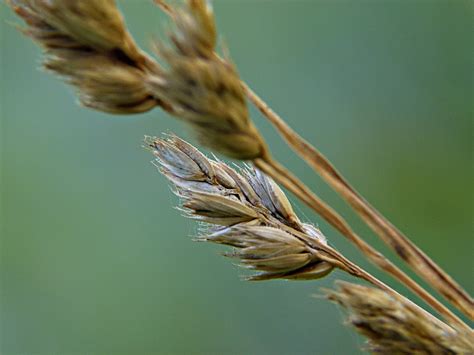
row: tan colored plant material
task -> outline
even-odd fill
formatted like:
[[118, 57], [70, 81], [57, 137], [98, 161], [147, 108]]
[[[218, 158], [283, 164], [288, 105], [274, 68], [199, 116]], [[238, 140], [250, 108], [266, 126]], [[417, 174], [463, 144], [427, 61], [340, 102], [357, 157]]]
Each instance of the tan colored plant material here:
[[167, 64], [167, 68], [161, 68], [159, 64], [139, 49], [128, 32], [114, 0], [93, 1], [89, 0], [10, 0], [10, 4], [17, 14], [25, 20], [27, 28], [23, 31], [45, 48], [45, 68], [64, 77], [66, 81], [77, 88], [77, 93], [82, 104], [93, 109], [118, 114], [140, 113], [159, 106], [192, 126], [201, 143], [219, 152], [238, 159], [252, 159], [263, 156], [267, 148], [249, 117], [245, 96], [236, 68], [230, 61], [217, 59], [214, 55], [217, 34], [212, 11], [205, 1], [191, 0], [174, 15], [175, 30], [170, 35], [171, 47], [156, 43], [156, 52]]
[[258, 171], [248, 168], [237, 171], [221, 161], [210, 160], [188, 143], [173, 135], [167, 139], [146, 138], [146, 144], [152, 151], [156, 158], [155, 162], [161, 171], [176, 188], [175, 192], [181, 199], [182, 210], [186, 216], [206, 223], [205, 233], [196, 239], [235, 247], [234, 251], [224, 255], [238, 259], [243, 266], [260, 271], [261, 273], [248, 277], [251, 280], [264, 280], [276, 278], [295, 279], [313, 279], [323, 277], [334, 269], [333, 263], [321, 259], [322, 249], [329, 248], [325, 237], [313, 226], [301, 222], [294, 212], [292, 207], [285, 195], [273, 181]]
[[189, 1], [187, 5], [174, 13], [175, 31], [171, 33], [170, 38], [172, 45], [168, 47], [161, 43], [156, 43], [155, 50], [159, 57], [165, 60], [167, 67], [149, 76], [148, 81], [151, 92], [172, 107], [173, 114], [190, 125], [202, 144], [233, 158], [248, 160], [264, 156], [267, 149], [263, 140], [250, 119], [245, 96], [236, 68], [228, 59], [224, 60], [217, 59], [214, 55], [216, 40], [216, 30], [212, 11], [205, 1]]
[[474, 347], [472, 333], [468, 331], [456, 331], [442, 323], [432, 319], [404, 299], [392, 294], [389, 294], [378, 289], [344, 282], [337, 282], [337, 290], [326, 290], [327, 298], [337, 303], [347, 310], [348, 314], [347, 322], [353, 326], [358, 332], [368, 339], [368, 348], [372, 353], [401, 355], [446, 354], [474, 354]]

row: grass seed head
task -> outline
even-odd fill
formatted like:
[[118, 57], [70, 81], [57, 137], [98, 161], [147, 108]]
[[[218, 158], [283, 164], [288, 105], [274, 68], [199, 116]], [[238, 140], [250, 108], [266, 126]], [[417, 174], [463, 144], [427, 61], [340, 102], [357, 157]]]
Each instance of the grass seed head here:
[[145, 112], [161, 103], [150, 94], [146, 84], [146, 72], [150, 69], [157, 71], [158, 65], [139, 49], [127, 30], [122, 16], [113, 0], [80, 0], [11, 0], [7, 2], [24, 21], [27, 26], [22, 30], [44, 49], [44, 68], [59, 75], [76, 88], [79, 99], [83, 105], [98, 110], [116, 114], [125, 114]]
[[260, 273], [247, 277], [248, 280], [258, 281], [278, 278], [293, 279], [315, 279], [325, 276], [333, 269], [332, 265], [319, 259], [308, 245], [287, 231], [265, 225], [240, 224], [219, 230], [209, 235], [201, 237], [199, 240], [222, 244], [234, 247], [234, 251], [224, 255], [239, 260], [240, 264], [247, 268], [260, 271]]
[[[188, 143], [174, 136], [164, 139], [147, 137], [146, 143], [151, 149], [162, 172], [176, 188], [176, 194], [181, 198], [181, 208], [187, 216], [207, 224], [208, 230], [197, 240], [232, 246], [234, 250], [224, 255], [237, 259], [242, 266], [260, 272], [248, 277], [249, 280], [265, 280], [279, 278], [299, 280], [317, 279], [324, 276], [333, 270], [333, 265], [320, 259], [319, 254], [315, 252], [314, 245], [326, 245], [326, 239], [315, 227], [300, 222], [284, 193], [271, 179], [257, 170], [245, 168], [238, 171], [219, 161], [209, 159]], [[306, 240], [299, 238], [293, 227], [305, 234]], [[314, 243], [308, 244], [308, 239]]]
[[339, 304], [348, 311], [348, 323], [354, 326], [356, 330], [368, 339], [368, 348], [372, 353], [389, 354], [474, 354], [474, 341], [472, 332], [460, 330], [455, 331], [442, 322], [434, 322], [432, 317], [428, 318], [426, 314], [413, 305], [407, 302], [403, 298], [378, 289], [344, 282], [337, 282], [337, 290], [327, 290], [327, 296], [330, 300]]
[[148, 77], [148, 84], [153, 95], [166, 102], [172, 109], [172, 114], [189, 124], [202, 144], [230, 157], [246, 160], [262, 157], [266, 151], [264, 141], [250, 119], [244, 92], [235, 66], [228, 61], [220, 59], [215, 55], [216, 33], [214, 18], [209, 4], [203, 0], [188, 0], [187, 5], [174, 11], [174, 30], [170, 35], [171, 46], [167, 46], [162, 43], [156, 43], [155, 50], [158, 56], [168, 65]]

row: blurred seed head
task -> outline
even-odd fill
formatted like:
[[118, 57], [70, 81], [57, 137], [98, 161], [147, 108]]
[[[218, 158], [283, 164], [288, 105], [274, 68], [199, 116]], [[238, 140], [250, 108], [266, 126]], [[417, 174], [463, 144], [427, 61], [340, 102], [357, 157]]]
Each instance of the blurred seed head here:
[[249, 117], [245, 94], [235, 67], [231, 62], [218, 59], [214, 52], [216, 43], [216, 30], [213, 14], [208, 2], [201, 0], [189, 0], [186, 5], [174, 11], [175, 30], [170, 34], [171, 47], [160, 43], [155, 43], [156, 54], [166, 62], [167, 67], [148, 77], [148, 82], [151, 92], [172, 107], [173, 114], [187, 122], [202, 144], [228, 156], [239, 159], [251, 159], [262, 157], [266, 150], [264, 142]]
[[217, 34], [212, 10], [209, 2], [202, 0], [189, 0], [182, 6], [172, 10], [174, 29], [169, 37], [170, 45], [156, 43], [156, 52], [168, 67], [163, 68], [136, 45], [128, 31], [114, 0], [7, 0], [9, 4], [26, 23], [25, 33], [42, 46], [45, 54], [44, 67], [59, 75], [76, 88], [80, 102], [90, 108], [116, 114], [128, 114], [144, 112], [158, 106], [189, 124], [202, 144], [224, 154], [237, 159], [253, 159], [263, 157], [266, 153], [265, 143], [250, 119], [245, 98], [245, 93], [234, 65], [227, 60], [220, 59], [215, 53]]
[[84, 106], [101, 111], [118, 114], [125, 114], [145, 112], [156, 106], [157, 102], [149, 93], [147, 89], [143, 84], [145, 76], [141, 70], [110, 57], [94, 53], [87, 53], [78, 57], [64, 52], [63, 55], [51, 57], [44, 64], [45, 68], [63, 76], [66, 82], [76, 87], [79, 100]]
[[187, 6], [174, 12], [175, 16], [176, 31], [169, 37], [175, 46], [177, 51], [182, 55], [188, 57], [194, 57], [212, 58], [216, 44], [217, 38], [217, 34], [212, 7], [209, 1], [203, 0], [188, 0]]
[[[32, 35], [36, 35], [39, 40], [44, 34], [47, 39], [54, 39], [53, 34], [60, 34], [59, 38], [66, 40], [66, 36], [71, 40], [100, 52], [107, 52], [120, 49], [130, 58], [136, 58], [141, 57], [126, 28], [121, 14], [118, 10], [114, 0], [103, 0], [99, 1], [83, 0], [15, 0], [11, 3], [17, 7], [17, 11], [23, 16], [37, 25], [26, 31]], [[47, 33], [48, 29], [52, 32]]]
[[378, 289], [344, 282], [338, 282], [336, 290], [326, 290], [328, 299], [339, 304], [348, 311], [348, 323], [355, 327], [357, 331], [368, 339], [368, 350], [374, 353], [389, 354], [474, 354], [474, 341], [473, 334], [460, 330], [454, 330], [445, 324], [430, 317], [419, 309], [401, 298]]
[[85, 106], [102, 111], [118, 114], [138, 113], [147, 111], [161, 103], [151, 95], [145, 84], [146, 70], [158, 70], [157, 64], [139, 49], [126, 28], [121, 14], [117, 8], [114, 0], [11, 0], [7, 2], [26, 23], [23, 32], [43, 47], [45, 55], [44, 66], [48, 70], [60, 75], [69, 83], [76, 87], [80, 102]]

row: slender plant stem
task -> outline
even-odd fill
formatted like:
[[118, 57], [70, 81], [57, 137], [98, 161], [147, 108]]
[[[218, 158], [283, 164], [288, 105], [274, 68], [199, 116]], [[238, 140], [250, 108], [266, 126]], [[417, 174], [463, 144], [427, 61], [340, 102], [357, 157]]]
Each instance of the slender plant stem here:
[[356, 234], [342, 217], [316, 195], [294, 175], [268, 155], [263, 159], [256, 159], [254, 162], [255, 166], [293, 193], [311, 208], [320, 215], [343, 235], [356, 245], [369, 260], [380, 268], [394, 277], [411, 290], [422, 299], [442, 316], [454, 327], [461, 327], [470, 329], [467, 325], [446, 307], [389, 260], [371, 246]]
[[467, 292], [402, 233], [365, 200], [342, 176], [328, 160], [314, 147], [303, 139], [254, 92], [246, 84], [242, 83], [247, 93], [248, 98], [275, 127], [289, 145], [296, 152], [337, 192], [350, 204], [359, 215], [385, 243], [389, 245], [414, 271], [456, 307], [472, 319], [474, 318], [474, 302]]
[[[331, 257], [327, 259], [328, 263], [333, 258], [343, 265], [337, 266], [355, 277], [362, 279], [379, 288], [387, 292], [395, 295], [415, 307], [426, 315], [433, 323], [437, 323], [445, 326], [446, 324], [409, 299], [402, 295], [392, 288], [377, 278], [361, 267], [351, 261], [345, 257], [338, 251], [330, 247], [329, 247], [324, 251], [331, 255]], [[470, 330], [470, 328], [460, 320], [458, 318], [457, 322], [463, 329]], [[324, 255], [317, 255], [322, 259], [324, 260]]]
[[[469, 295], [448, 275], [360, 196], [323, 155], [302, 138], [255, 93], [245, 82], [241, 83], [249, 99], [276, 128], [290, 146], [344, 198], [373, 230], [407, 263], [434, 288], [444, 296], [454, 305], [473, 319], [473, 302]], [[286, 186], [282, 181], [282, 176], [285, 176], [286, 169], [276, 163], [265, 167], [275, 167], [273, 178], [280, 182], [323, 217], [367, 255], [372, 262], [394, 276], [411, 289], [440, 313], [458, 323], [459, 319], [443, 305], [381, 254], [354, 233], [348, 225], [335, 211], [320, 200], [305, 186], [298, 179], [293, 177], [291, 173], [286, 175], [288, 179]], [[164, 0], [153, 0], [157, 5], [172, 18], [175, 16], [174, 9]], [[255, 161], [257, 165], [262, 163], [262, 169], [266, 159]], [[305, 187], [296, 193], [295, 186]], [[214, 58], [222, 60], [216, 52]], [[275, 163], [270, 160], [265, 163]]]
[[[279, 226], [278, 228], [285, 230], [294, 235], [310, 247], [311, 252], [315, 254], [320, 259], [326, 261], [335, 267], [355, 277], [370, 283], [374, 286], [403, 299], [406, 302], [417, 308], [421, 312], [422, 312], [434, 323], [436, 323], [441, 326], [447, 326], [447, 324], [443, 322], [421, 307], [406, 297], [402, 295], [367, 271], [347, 258], [341, 253], [329, 245], [321, 242], [310, 237], [303, 231], [278, 222], [276, 222]], [[455, 319], [454, 321], [457, 326], [470, 331], [470, 328], [454, 315]]]

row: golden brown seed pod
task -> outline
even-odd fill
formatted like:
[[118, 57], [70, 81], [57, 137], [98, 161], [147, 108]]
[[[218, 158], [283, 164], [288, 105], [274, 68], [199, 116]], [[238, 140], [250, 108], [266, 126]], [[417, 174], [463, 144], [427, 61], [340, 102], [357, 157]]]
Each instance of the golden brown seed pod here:
[[171, 106], [174, 115], [182, 119], [190, 125], [202, 144], [231, 157], [243, 160], [262, 157], [265, 151], [265, 145], [262, 138], [253, 124], [250, 120], [243, 90], [240, 84], [240, 80], [235, 69], [232, 65], [219, 61], [193, 57], [184, 57], [173, 51], [160, 49], [159, 55], [167, 61], [169, 69], [148, 77], [150, 88], [154, 95]]

